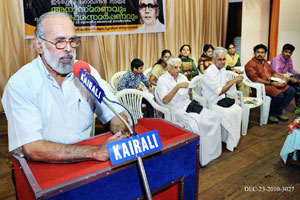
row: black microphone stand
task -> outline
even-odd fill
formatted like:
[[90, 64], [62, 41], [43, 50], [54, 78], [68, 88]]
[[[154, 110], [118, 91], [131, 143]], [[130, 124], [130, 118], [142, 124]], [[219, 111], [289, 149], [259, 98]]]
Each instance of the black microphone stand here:
[[[104, 94], [102, 100], [111, 111], [125, 124], [129, 131], [131, 136], [136, 136], [137, 134], [135, 130], [135, 126], [132, 114], [130, 112], [126, 107], [118, 102], [109, 100]], [[137, 156], [137, 162], [140, 173], [141, 174], [144, 187], [146, 194], [148, 200], [152, 200], [152, 197], [147, 178], [145, 170], [141, 156]], [[133, 126], [133, 131], [130, 126], [125, 119], [121, 116], [119, 114], [109, 103], [109, 102], [118, 104], [119, 105], [123, 107], [129, 114], [131, 118]]]
[[[129, 131], [131, 136], [136, 136], [137, 134], [135, 130], [135, 126], [132, 114], [130, 112], [126, 107], [118, 102], [109, 100], [106, 96], [103, 90], [103, 96], [102, 100], [111, 111], [125, 124]], [[146, 191], [146, 195], [148, 200], [152, 200], [152, 197], [147, 178], [145, 170], [141, 156], [137, 156], [137, 161], [139, 170], [142, 177], [142, 179], [145, 191]], [[119, 105], [123, 107], [129, 114], [131, 118], [133, 126], [133, 131], [131, 128], [129, 124], [124, 120], [122, 116], [120, 116], [118, 112], [111, 106], [109, 102], [118, 104]], [[86, 70], [88, 69], [82, 69], [80, 70], [84, 70], [94, 82], [98, 85], [99, 85], [98, 81]], [[83, 85], [89, 90], [85, 84]], [[96, 97], [96, 98], [98, 101], [100, 100]]]

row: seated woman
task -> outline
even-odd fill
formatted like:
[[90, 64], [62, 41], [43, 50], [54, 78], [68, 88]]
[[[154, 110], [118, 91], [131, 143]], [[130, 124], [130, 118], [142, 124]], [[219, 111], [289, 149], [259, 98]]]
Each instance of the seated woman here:
[[212, 55], [214, 48], [211, 44], [205, 44], [203, 48], [203, 52], [201, 56], [198, 61], [198, 67], [199, 71], [203, 74], [205, 69], [207, 69], [212, 63]]
[[167, 69], [167, 64], [166, 62], [169, 58], [172, 55], [170, 50], [166, 49], [164, 50], [163, 50], [161, 54], [161, 58], [154, 64], [152, 68], [150, 78], [149, 76], [149, 81], [152, 85], [156, 86], [157, 85], [157, 81], [160, 76], [164, 74]]
[[226, 65], [226, 70], [230, 70], [234, 71], [239, 74], [243, 73], [239, 70], [234, 68], [234, 67], [239, 66], [241, 66], [240, 60], [240, 56], [236, 53], [236, 49], [234, 44], [232, 43], [230, 43], [227, 47], [228, 50], [226, 54], [226, 60], [225, 67]]
[[189, 81], [193, 79], [192, 78], [198, 75], [199, 75], [199, 73], [197, 69], [196, 65], [193, 59], [189, 57], [191, 53], [191, 49], [190, 45], [186, 44], [184, 44], [180, 49], [180, 53], [179, 58], [181, 59], [182, 63], [180, 73], [184, 74], [188, 79]]
[[[228, 50], [225, 56], [226, 56], [226, 64], [225, 62], [226, 70], [228, 70], [233, 71], [239, 74], [243, 74], [243, 72], [235, 67], [237, 66], [241, 66], [240, 60], [240, 56], [236, 53], [236, 49], [234, 44], [233, 43], [229, 43], [227, 47]], [[237, 89], [243, 93], [243, 96], [249, 96], [250, 92], [250, 87], [246, 85], [242, 82], [238, 82], [240, 83], [237, 83]]]

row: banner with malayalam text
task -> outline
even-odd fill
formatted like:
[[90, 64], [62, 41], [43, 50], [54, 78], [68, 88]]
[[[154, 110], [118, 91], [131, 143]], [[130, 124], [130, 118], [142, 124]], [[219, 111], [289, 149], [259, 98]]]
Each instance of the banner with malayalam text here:
[[83, 36], [106, 35], [122, 34], [141, 33], [146, 33], [165, 32], [166, 29], [165, 24], [165, 0], [21, 0], [23, 4], [24, 28], [25, 38], [34, 38], [34, 32], [37, 21], [42, 14], [50, 11], [54, 11], [68, 13], [75, 26], [77, 34]]

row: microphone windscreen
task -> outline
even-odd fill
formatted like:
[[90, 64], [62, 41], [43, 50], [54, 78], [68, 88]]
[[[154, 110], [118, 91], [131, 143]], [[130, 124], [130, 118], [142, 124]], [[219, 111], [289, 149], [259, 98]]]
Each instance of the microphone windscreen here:
[[82, 69], [86, 69], [90, 74], [91, 72], [91, 70], [88, 64], [89, 63], [87, 63], [84, 61], [79, 60], [73, 64], [73, 72], [76, 77], [79, 78], [81, 68]]

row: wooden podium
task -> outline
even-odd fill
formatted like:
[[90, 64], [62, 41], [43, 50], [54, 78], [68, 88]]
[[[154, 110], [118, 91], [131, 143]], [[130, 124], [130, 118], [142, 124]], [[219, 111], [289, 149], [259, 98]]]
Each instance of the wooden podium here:
[[[96, 199], [111, 200], [118, 199], [123, 200], [130, 199], [145, 199], [142, 182], [137, 165], [135, 161], [116, 167], [112, 166], [110, 161], [103, 162], [93, 161], [88, 161], [70, 164], [53, 164], [37, 162], [31, 162], [16, 155], [14, 157], [14, 163], [17, 191], [19, 199], [61, 199], [65, 200], [74, 199]], [[162, 150], [153, 154], [143, 158], [145, 169], [153, 199], [169, 200], [176, 199], [186, 199], [188, 200], [197, 199], [199, 162], [199, 136], [161, 119], [139, 119], [136, 128], [138, 134], [157, 129], [163, 146]], [[106, 133], [81, 142], [77, 144], [99, 145], [104, 142], [112, 133]]]

